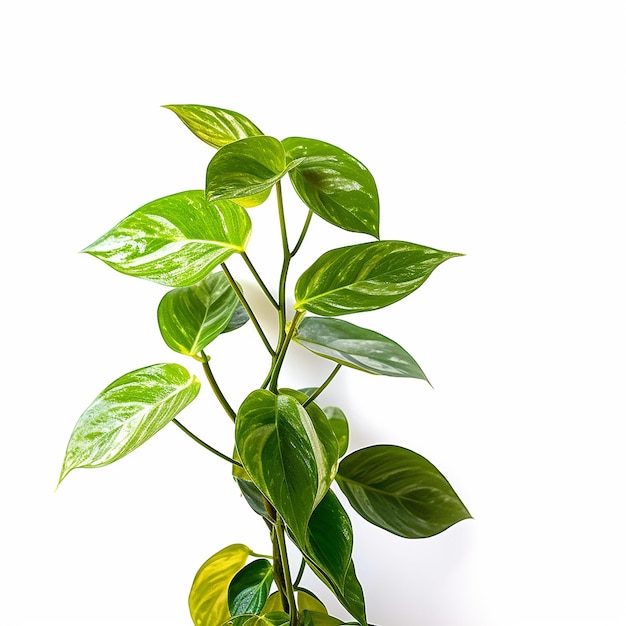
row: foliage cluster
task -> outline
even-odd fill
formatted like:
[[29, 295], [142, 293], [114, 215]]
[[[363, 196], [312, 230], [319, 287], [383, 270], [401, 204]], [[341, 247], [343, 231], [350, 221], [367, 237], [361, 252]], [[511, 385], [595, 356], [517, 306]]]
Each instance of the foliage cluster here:
[[[158, 324], [165, 343], [174, 351], [197, 361], [227, 417], [233, 422], [234, 439], [232, 457], [219, 451], [187, 429], [177, 416], [200, 392], [200, 380], [178, 363], [159, 363], [125, 374], [107, 386], [81, 416], [70, 437], [59, 482], [73, 469], [106, 466], [131, 452], [172, 421], [200, 445], [229, 462], [236, 485], [269, 532], [272, 552], [264, 557], [242, 544], [229, 545], [209, 558], [196, 573], [189, 596], [189, 609], [195, 626], [336, 626], [345, 622], [329, 615], [323, 602], [300, 584], [305, 567], [318, 575], [359, 626], [367, 626], [364, 596], [352, 560], [353, 532], [349, 516], [333, 490], [336, 484], [357, 514], [389, 532], [408, 538], [431, 537], [470, 515], [444, 476], [421, 455], [396, 445], [375, 445], [349, 452], [349, 422], [340, 407], [321, 407], [316, 401], [342, 366], [371, 374], [428, 380], [414, 358], [393, 339], [340, 318], [345, 315], [376, 310], [401, 300], [419, 288], [439, 264], [458, 255], [404, 241], [379, 239], [379, 200], [374, 178], [363, 164], [345, 151], [322, 141], [297, 136], [281, 140], [265, 135], [245, 116], [222, 108], [194, 105], [168, 106], [199, 139], [217, 150], [207, 166], [205, 189], [186, 191], [155, 200], [139, 208], [84, 250], [120, 272], [169, 286], [158, 307]], [[237, 409], [233, 408], [218, 385], [207, 352], [210, 343], [252, 322], [268, 354], [267, 369], [260, 374], [258, 388], [251, 390]], [[271, 287], [260, 275], [246, 251], [253, 227], [248, 211], [266, 201], [274, 189], [277, 202], [283, 262]], [[314, 217], [347, 231], [367, 235], [372, 240], [323, 252], [295, 281], [293, 310], [288, 306], [287, 289], [290, 264], [300, 249]], [[280, 387], [279, 380], [287, 352], [294, 341], [334, 365], [323, 384], [300, 390]], [[271, 342], [240, 283], [232, 276], [226, 261], [239, 254], [276, 314], [277, 340]], [[305, 206], [300, 237], [294, 245], [289, 242], [281, 185], [287, 177]], [[301, 553], [301, 566], [295, 577], [288, 557], [287, 540]]]

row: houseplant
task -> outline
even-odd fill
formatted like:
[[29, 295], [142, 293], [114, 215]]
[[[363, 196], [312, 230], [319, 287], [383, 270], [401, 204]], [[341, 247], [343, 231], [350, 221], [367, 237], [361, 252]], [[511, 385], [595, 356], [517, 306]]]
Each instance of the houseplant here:
[[[127, 373], [108, 385], [80, 417], [70, 437], [58, 483], [74, 469], [100, 467], [122, 458], [171, 422], [207, 450], [228, 462], [234, 482], [269, 533], [269, 554], [262, 555], [241, 544], [230, 545], [216, 552], [201, 566], [192, 583], [188, 607], [196, 626], [252, 625], [329, 626], [347, 623], [329, 615], [323, 602], [300, 584], [305, 567], [313, 571], [359, 625], [367, 626], [364, 597], [352, 560], [353, 536], [350, 519], [336, 493], [339, 488], [353, 509], [369, 522], [404, 538], [431, 537], [470, 515], [444, 476], [421, 455], [396, 445], [375, 445], [349, 452], [349, 421], [339, 407], [321, 407], [317, 399], [343, 366], [371, 374], [428, 380], [416, 361], [394, 340], [343, 319], [345, 315], [377, 310], [401, 300], [419, 288], [439, 264], [458, 255], [404, 241], [379, 239], [379, 203], [375, 181], [365, 166], [345, 151], [322, 141], [298, 137], [279, 140], [262, 133], [247, 117], [229, 110], [199, 105], [166, 106], [199, 138], [217, 150], [208, 164], [204, 189], [181, 192], [143, 205], [84, 250], [118, 271], [170, 287], [158, 306], [157, 317], [162, 337], [169, 348], [196, 361], [234, 430], [233, 451], [219, 451], [186, 428], [177, 416], [200, 392], [200, 380], [178, 363], [160, 363]], [[249, 322], [267, 352], [267, 362], [259, 364], [259, 383], [235, 409], [218, 385], [207, 350], [213, 340], [228, 341], [231, 333]], [[282, 261], [272, 282], [261, 276], [247, 252], [252, 226], [249, 211], [267, 201], [273, 189], [276, 200]], [[301, 249], [312, 219], [321, 219], [349, 233], [367, 235], [371, 240], [321, 252], [295, 282], [292, 308], [288, 291], [290, 264]], [[282, 386], [286, 354], [294, 342], [332, 363], [332, 371], [323, 383], [297, 390]], [[275, 314], [277, 330], [273, 341], [227, 263], [231, 255], [239, 255]], [[288, 179], [305, 207], [303, 213], [284, 209], [282, 185]], [[287, 220], [300, 220], [302, 227], [297, 242], [289, 241]], [[288, 541], [301, 553], [300, 569], [289, 562]]]

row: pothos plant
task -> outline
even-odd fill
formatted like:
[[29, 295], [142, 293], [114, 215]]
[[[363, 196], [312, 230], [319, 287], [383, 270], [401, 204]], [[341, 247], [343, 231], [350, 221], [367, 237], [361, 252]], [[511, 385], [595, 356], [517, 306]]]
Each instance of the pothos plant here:
[[[372, 524], [407, 539], [431, 537], [470, 515], [444, 476], [421, 455], [397, 445], [375, 445], [349, 452], [349, 422], [340, 407], [318, 405], [317, 399], [343, 366], [369, 374], [428, 380], [417, 362], [394, 339], [344, 320], [343, 316], [380, 309], [399, 301], [419, 288], [439, 264], [458, 255], [405, 241], [379, 239], [379, 200], [374, 177], [360, 161], [338, 147], [312, 138], [290, 137], [281, 141], [265, 134], [244, 115], [225, 109], [194, 105], [168, 106], [196, 136], [217, 150], [208, 164], [204, 189], [185, 191], [149, 202], [83, 250], [122, 273], [169, 286], [157, 309], [160, 334], [169, 348], [198, 362], [226, 417], [233, 422], [233, 450], [226, 454], [195, 435], [177, 417], [198, 395], [201, 381], [178, 363], [160, 363], [129, 372], [108, 385], [79, 418], [68, 443], [59, 483], [74, 469], [106, 466], [136, 449], [169, 423], [177, 425], [199, 445], [229, 462], [234, 483], [270, 534], [266, 557], [242, 544], [229, 545], [207, 559], [194, 577], [189, 596], [189, 609], [195, 626], [333, 626], [347, 623], [367, 626], [364, 595], [353, 564], [353, 534], [350, 518], [336, 494], [338, 488], [355, 511]], [[207, 349], [214, 340], [225, 341], [249, 320], [267, 352], [267, 363], [260, 363], [258, 384], [236, 409], [225, 396], [214, 374]], [[261, 276], [247, 253], [252, 224], [248, 211], [264, 203], [274, 189], [279, 223], [276, 242], [282, 247], [282, 261], [272, 282]], [[366, 235], [372, 240], [322, 252], [295, 281], [293, 299], [288, 291], [290, 264], [301, 248], [312, 219], [319, 218], [343, 230]], [[298, 390], [283, 386], [285, 357], [294, 342], [335, 365], [326, 380]], [[274, 342], [226, 261], [237, 254], [275, 312], [277, 330]], [[355, 622], [330, 616], [322, 600], [301, 585], [306, 567], [322, 580]], [[287, 178], [306, 209], [299, 215], [296, 209], [285, 210], [281, 186]], [[287, 218], [303, 226], [296, 242], [288, 240]], [[301, 556], [299, 565], [289, 562], [288, 541]]]

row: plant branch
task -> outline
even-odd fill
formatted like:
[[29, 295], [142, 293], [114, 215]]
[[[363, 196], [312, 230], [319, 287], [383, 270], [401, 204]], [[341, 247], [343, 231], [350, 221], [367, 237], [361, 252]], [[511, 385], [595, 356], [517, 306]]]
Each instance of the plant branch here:
[[252, 263], [246, 252], [240, 254], [264, 293], [275, 309], [279, 310], [279, 305], [261, 278], [256, 269]]
[[275, 356], [275, 352], [268, 340], [253, 311], [246, 299], [243, 293], [230, 273], [224, 262], [221, 266], [230, 283], [254, 325], [258, 333], [266, 348], [273, 357]]
[[233, 422], [235, 421], [236, 413], [226, 399], [221, 390], [213, 374], [209, 364], [209, 357], [201, 350], [202, 363], [204, 371], [214, 393], [222, 406]]
[[186, 434], [195, 441], [203, 447], [222, 459], [227, 461], [233, 465], [237, 466], [242, 467], [241, 463], [238, 462], [217, 450], [199, 438], [175, 418], [171, 421], [182, 430]]
[[342, 365], [341, 364], [337, 364], [331, 373], [327, 378], [311, 395], [303, 404], [302, 406], [305, 407], [310, 403], [316, 399], [327, 387], [332, 381], [339, 371]]
[[303, 227], [302, 231], [298, 240], [294, 248], [290, 253], [290, 257], [292, 258], [296, 255], [302, 244], [304, 240], [310, 224], [312, 217], [313, 213], [310, 209], [309, 211]]
[[291, 580], [283, 521], [281, 517], [277, 514], [276, 523], [274, 527], [281, 561], [282, 575], [284, 585], [284, 589], [287, 601], [289, 618], [289, 626], [298, 626], [298, 614], [293, 585]]
[[285, 338], [286, 314], [286, 284], [288, 271], [291, 257], [288, 240], [281, 186], [280, 181], [276, 185], [276, 192], [281, 235], [283, 254], [283, 261], [279, 281], [279, 338], [277, 351], [279, 353]]
[[297, 311], [292, 320], [288, 331], [280, 345], [280, 349], [276, 357], [272, 370], [269, 382], [269, 390], [276, 393], [278, 377], [291, 340], [301, 319], [306, 313], [304, 310]]

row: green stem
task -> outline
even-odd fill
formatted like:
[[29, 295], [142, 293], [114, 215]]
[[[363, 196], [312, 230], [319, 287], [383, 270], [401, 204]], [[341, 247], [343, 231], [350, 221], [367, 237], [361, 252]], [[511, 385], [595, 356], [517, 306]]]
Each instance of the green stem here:
[[182, 430], [186, 434], [195, 441], [203, 447], [211, 452], [217, 456], [227, 461], [233, 465], [241, 467], [243, 466], [238, 462], [217, 450], [199, 438], [175, 418], [171, 421]]
[[292, 258], [296, 255], [304, 240], [310, 224], [312, 217], [313, 213], [310, 209], [309, 211], [303, 227], [302, 231], [298, 240], [293, 250], [291, 251], [290, 256]]
[[275, 353], [253, 311], [239, 287], [226, 266], [223, 262], [221, 266], [229, 282], [249, 316], [266, 348], [273, 358]]
[[276, 192], [281, 235], [283, 254], [283, 261], [279, 281], [279, 338], [277, 352], [279, 352], [285, 338], [286, 314], [286, 284], [288, 271], [291, 258], [288, 241], [282, 194], [282, 189], [279, 181], [276, 185]]
[[295, 580], [294, 579], [293, 586], [294, 588], [298, 588], [299, 585], [303, 576], [305, 570], [306, 562], [304, 558], [302, 558], [301, 561], [300, 567]]
[[279, 305], [261, 278], [256, 269], [249, 258], [246, 252], [240, 254], [264, 293], [275, 309], [279, 310]]
[[288, 626], [298, 626], [298, 614], [293, 585], [291, 579], [283, 522], [281, 517], [277, 514], [276, 524], [274, 528], [280, 556], [285, 595], [286, 595], [288, 612], [290, 620]]
[[291, 340], [302, 317], [305, 315], [306, 311], [302, 310], [297, 311], [292, 320], [288, 331], [284, 339], [281, 344], [273, 366], [269, 382], [269, 390], [276, 394], [277, 391], [277, 383], [279, 374]]
[[235, 421], [236, 413], [230, 405], [223, 394], [215, 378], [209, 365], [209, 357], [201, 350], [202, 363], [204, 371], [214, 393], [222, 406], [233, 422]]
[[318, 387], [314, 393], [304, 402], [302, 406], [305, 407], [317, 398], [331, 382], [337, 374], [341, 368], [341, 364], [337, 364], [331, 373], [324, 382], [323, 384]]

